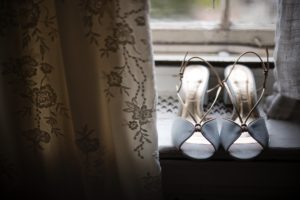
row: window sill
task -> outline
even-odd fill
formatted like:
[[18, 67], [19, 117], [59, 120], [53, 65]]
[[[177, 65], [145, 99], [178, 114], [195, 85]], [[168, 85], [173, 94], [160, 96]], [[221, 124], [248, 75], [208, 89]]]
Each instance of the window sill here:
[[209, 45], [218, 44], [237, 44], [247, 46], [257, 46], [257, 39], [259, 40], [262, 46], [273, 46], [274, 44], [275, 26], [256, 27], [258, 26], [240, 26], [238, 25], [232, 26], [228, 29], [223, 29], [218, 26], [218, 24], [203, 24], [195, 22], [193, 23], [188, 22], [184, 23], [177, 22], [175, 23], [161, 23], [155, 22], [151, 24], [152, 36], [154, 44], [168, 43], [171, 44], [211, 44]]

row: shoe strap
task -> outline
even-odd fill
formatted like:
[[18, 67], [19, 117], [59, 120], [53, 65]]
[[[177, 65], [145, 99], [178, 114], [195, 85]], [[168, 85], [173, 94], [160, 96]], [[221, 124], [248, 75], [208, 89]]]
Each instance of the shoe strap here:
[[209, 113], [215, 104], [219, 96], [224, 85], [215, 68], [208, 62], [204, 59], [200, 57], [196, 56], [194, 56], [190, 58], [186, 61], [186, 59], [188, 52], [185, 55], [184, 59], [182, 62], [179, 74], [180, 78], [180, 82], [179, 86], [176, 86], [177, 95], [179, 100], [182, 105], [184, 105], [184, 102], [179, 93], [181, 89], [182, 85], [182, 81], [185, 70], [188, 65], [192, 60], [197, 59], [204, 62], [213, 72], [217, 78], [218, 83], [219, 83], [215, 88], [215, 89], [218, 88], [214, 100], [209, 108], [200, 119], [200, 121], [198, 122], [195, 117], [189, 109], [187, 110], [189, 114], [193, 120], [196, 124], [201, 124]]
[[218, 82], [218, 85], [215, 87], [219, 86], [223, 86], [223, 83], [215, 68], [216, 67], [214, 67], [208, 62], [204, 59], [200, 57], [196, 56], [194, 56], [190, 58], [186, 61], [186, 58], [188, 54], [188, 52], [186, 52], [184, 59], [181, 64], [181, 67], [179, 73], [180, 83], [177, 89], [177, 92], [178, 94], [181, 89], [182, 85], [182, 80], [184, 73], [185, 70], [188, 65], [192, 60], [197, 59], [198, 59], [206, 64], [207, 64], [208, 67], [212, 70], [216, 77]]
[[269, 67], [269, 55], [267, 47], [266, 50], [267, 58], [267, 62], [266, 66], [262, 59], [256, 52], [250, 51], [249, 51], [242, 53], [234, 63], [229, 73], [225, 78], [223, 81], [223, 83], [231, 101], [234, 102], [233, 99], [233, 95], [230, 90], [228, 86], [227, 81], [230, 76], [236, 65], [243, 56], [247, 54], [253, 54], [257, 56], [260, 60], [262, 65], [261, 65], [263, 70], [264, 76], [263, 86], [262, 87], [261, 92], [258, 99], [255, 104], [249, 112], [246, 117], [244, 121], [243, 120], [241, 116], [240, 111], [237, 105], [233, 103], [233, 105], [236, 111], [241, 124], [246, 124], [246, 123], [253, 112], [257, 107], [262, 99], [265, 92], [267, 79], [268, 75]]

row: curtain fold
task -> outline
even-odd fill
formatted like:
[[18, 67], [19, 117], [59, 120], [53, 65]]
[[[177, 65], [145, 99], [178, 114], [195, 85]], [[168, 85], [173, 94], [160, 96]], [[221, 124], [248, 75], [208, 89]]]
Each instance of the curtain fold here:
[[113, 198], [126, 199], [160, 199], [160, 169], [158, 158], [155, 105], [156, 99], [154, 84], [154, 72], [148, 18], [148, 2], [137, 0], [75, 0], [36, 0], [14, 1], [5, 0], [0, 3], [0, 36], [1, 44], [0, 109], [0, 151], [1, 185], [5, 185], [1, 194], [10, 197], [25, 197], [33, 199], [109, 199]]
[[285, 119], [289, 118], [293, 114], [295, 106], [299, 104], [300, 96], [300, 66], [299, 62], [300, 44], [300, 37], [299, 33], [300, 27], [300, 2], [296, 0], [278, 0], [277, 5], [277, 18], [275, 42], [275, 49], [274, 54], [275, 68], [274, 73], [276, 81], [274, 85], [273, 94], [266, 99], [265, 110], [269, 117]]

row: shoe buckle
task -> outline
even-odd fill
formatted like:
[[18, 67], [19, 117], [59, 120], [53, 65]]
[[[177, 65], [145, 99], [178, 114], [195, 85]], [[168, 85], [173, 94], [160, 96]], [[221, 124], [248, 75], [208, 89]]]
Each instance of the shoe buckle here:
[[202, 127], [201, 126], [199, 123], [196, 123], [195, 126], [195, 132], [200, 132]]
[[248, 130], [248, 128], [246, 124], [242, 124], [241, 127], [241, 131], [243, 132], [247, 132]]

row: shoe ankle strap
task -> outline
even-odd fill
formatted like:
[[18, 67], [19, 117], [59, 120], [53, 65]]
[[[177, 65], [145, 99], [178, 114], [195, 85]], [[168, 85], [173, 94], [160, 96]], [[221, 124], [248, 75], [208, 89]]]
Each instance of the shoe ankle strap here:
[[231, 92], [226, 83], [231, 74], [234, 69], [236, 65], [243, 56], [247, 54], [253, 54], [257, 56], [260, 60], [262, 65], [261, 65], [263, 70], [264, 78], [262, 89], [258, 99], [255, 104], [251, 109], [247, 115], [244, 121], [243, 120], [241, 116], [240, 112], [236, 104], [233, 104], [241, 124], [245, 124], [246, 123], [253, 112], [257, 107], [262, 99], [265, 92], [267, 79], [268, 75], [269, 67], [269, 55], [268, 48], [266, 48], [267, 62], [266, 66], [262, 59], [256, 52], [250, 51], [249, 51], [242, 53], [234, 63], [227, 76], [223, 81], [226, 90], [232, 102], [233, 102], [233, 96]]
[[[204, 62], [213, 72], [215, 75], [219, 84], [213, 89], [218, 89], [216, 93], [215, 97], [211, 105], [210, 106], [201, 118], [199, 122], [198, 122], [193, 114], [188, 109], [188, 112], [189, 114], [196, 124], [201, 124], [206, 117], [208, 115], [215, 104], [221, 92], [222, 87], [223, 89], [224, 84], [217, 72], [214, 66], [213, 66], [208, 62], [204, 59], [200, 57], [196, 56], [194, 56], [190, 58], [186, 61], [186, 58], [188, 54], [188, 52], [187, 51], [181, 64], [181, 66], [179, 74], [180, 82], [179, 86], [176, 86], [177, 95], [179, 100], [181, 104], [185, 104], [184, 103], [179, 93], [181, 89], [182, 85], [182, 81], [184, 73], [185, 70], [188, 65], [193, 59], [197, 59]], [[208, 93], [207, 90], [206, 93]]]
[[190, 58], [186, 61], [186, 58], [188, 54], [188, 52], [187, 51], [184, 57], [184, 60], [182, 61], [179, 73], [180, 83], [177, 89], [177, 92], [178, 94], [181, 89], [182, 83], [182, 81], [185, 69], [192, 60], [197, 59], [203, 62], [212, 70], [216, 77], [218, 82], [218, 85], [223, 85], [223, 83], [214, 66], [213, 66], [208, 62], [204, 59], [200, 57], [196, 56], [194, 56]]

